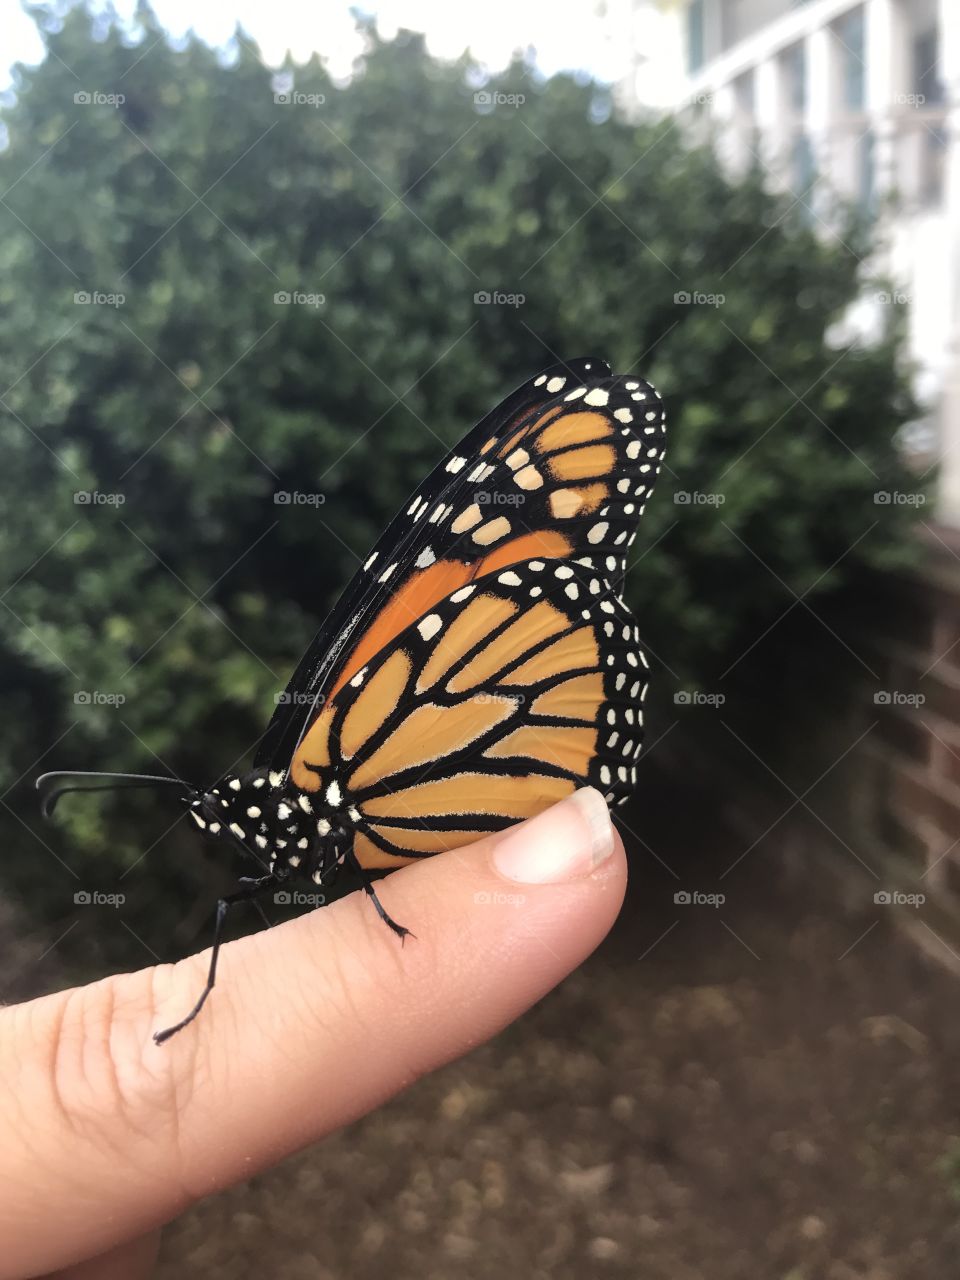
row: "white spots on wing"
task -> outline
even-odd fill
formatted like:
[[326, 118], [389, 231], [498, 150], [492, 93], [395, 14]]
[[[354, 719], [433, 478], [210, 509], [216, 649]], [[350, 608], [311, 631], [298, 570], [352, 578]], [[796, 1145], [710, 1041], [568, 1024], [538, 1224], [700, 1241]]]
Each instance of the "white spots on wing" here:
[[190, 809], [188, 811], [197, 824], [200, 829], [205, 830], [207, 825], [206, 821], [194, 810]]
[[521, 585], [521, 579], [515, 572], [510, 571], [502, 573], [498, 577], [498, 582], [502, 584], [515, 587]]
[[447, 464], [446, 471], [452, 473], [458, 473], [464, 466], [467, 460], [464, 456], [454, 455]]
[[407, 511], [407, 515], [416, 516], [421, 506], [426, 507], [426, 501], [420, 495], [416, 495]]
[[544, 482], [541, 474], [536, 467], [532, 465], [527, 465], [515, 474], [514, 479], [516, 484], [523, 489], [528, 491], [538, 489], [542, 487]]
[[540, 374], [534, 381], [533, 385], [536, 387], [541, 386], [547, 379], [547, 374]]
[[[574, 600], [578, 599], [579, 593], [577, 585], [574, 583], [568, 583], [565, 588], [565, 593], [570, 599]], [[589, 618], [589, 614], [587, 611], [584, 616]]]
[[626, 672], [621, 672], [617, 674], [615, 687], [617, 691], [622, 690], [626, 681]]
[[556, 393], [563, 389], [566, 384], [566, 378], [557, 376], [553, 376], [546, 384], [546, 390], [552, 393]]
[[594, 578], [590, 580], [589, 588], [590, 592], [595, 595], [599, 594], [601, 590], [601, 584], [599, 579]]
[[624, 385], [625, 385], [626, 390], [630, 391], [635, 390], [639, 387], [639, 383], [634, 380], [632, 381], [626, 381]]
[[256, 789], [262, 788], [266, 782], [266, 778], [260, 777], [253, 780], [252, 787]]
[[420, 569], [426, 568], [435, 563], [436, 557], [432, 547], [427, 546], [420, 554], [415, 562], [415, 566]]
[[609, 392], [601, 388], [594, 387], [584, 396], [584, 403], [592, 406], [601, 407], [605, 406], [609, 400]]
[[361, 820], [361, 815], [359, 810], [354, 806], [350, 806], [348, 809], [348, 815], [351, 820], [356, 823]]
[[618, 740], [619, 736], [618, 731], [614, 730], [609, 736], [606, 744], [608, 748], [613, 748]]
[[599, 522], [588, 531], [587, 538], [590, 543], [595, 545], [602, 541], [606, 534], [609, 527], [606, 522]]
[[601, 782], [608, 787], [611, 783], [611, 773], [609, 767], [606, 765], [601, 765], [600, 774]]
[[312, 806], [309, 797], [302, 793], [298, 798], [298, 803], [301, 809], [308, 814], [312, 812]]
[[429, 523], [438, 523], [450, 509], [444, 503], [439, 503], [429, 517]]
[[460, 603], [468, 598], [476, 589], [474, 585], [468, 585], [453, 593], [450, 598], [452, 602]]
[[545, 563], [540, 560], [530, 560], [528, 567], [535, 572], [541, 572], [545, 567]]
[[390, 577], [397, 567], [397, 563], [395, 562], [388, 566], [380, 576], [379, 579], [380, 582], [386, 582]]
[[261, 810], [258, 806], [252, 805], [247, 808], [246, 813], [248, 817], [255, 819], [261, 817]]
[[452, 531], [457, 534], [463, 533], [468, 531], [481, 522], [483, 517], [479, 506], [475, 503], [469, 506], [459, 514], [450, 526]]
[[[296, 868], [301, 865], [301, 858], [299, 854], [290, 854], [287, 859], [288, 864]], [[286, 842], [284, 842], [282, 847], [286, 847]], [[281, 842], [277, 841], [279, 846]]]
[[230, 823], [229, 829], [238, 839], [245, 840], [245, 831], [236, 823]]
[[633, 421], [633, 415], [631, 410], [627, 407], [622, 407], [614, 410], [614, 418], [623, 423], [629, 423]]
[[370, 556], [364, 564], [364, 570], [369, 571], [372, 566], [378, 557], [379, 553], [375, 551]]
[[612, 615], [615, 611], [615, 606], [608, 600], [602, 601], [600, 606], [603, 611]]
[[531, 597], [536, 597], [542, 594], [542, 589], [540, 586], [536, 586], [531, 588], [529, 593]]
[[309, 840], [305, 837], [303, 837], [297, 841], [297, 848], [302, 850], [306, 850], [309, 846]]
[[573, 571], [569, 566], [561, 565], [555, 569], [555, 577], [562, 579], [568, 579], [573, 577]]
[[331, 829], [331, 825], [328, 819], [322, 817], [317, 824], [317, 832], [322, 837], [326, 837], [329, 833]]
[[604, 633], [608, 638], [612, 638], [614, 631], [614, 624], [609, 620], [604, 623]]
[[257, 834], [254, 838], [255, 844], [261, 849], [266, 849], [268, 843], [266, 839], [263, 835]]
[[614, 725], [616, 722], [616, 713], [615, 709], [611, 707], [612, 708], [608, 708], [607, 715], [607, 723], [610, 725]]
[[311, 878], [313, 882], [318, 885], [322, 885], [322, 872], [319, 868], [312, 873]]
[[211, 822], [209, 825], [209, 829], [210, 833], [215, 834], [219, 832], [221, 828], [221, 824], [218, 822]]
[[359, 688], [363, 684], [367, 671], [367, 667], [365, 666], [350, 679], [350, 685], [355, 688]]
[[645, 419], [649, 422], [655, 421], [659, 416], [656, 410], [650, 410], [645, 415]]
[[576, 388], [566, 395], [565, 401], [571, 401], [580, 398], [586, 394], [586, 387], [580, 387]]
[[340, 806], [342, 800], [342, 795], [340, 787], [336, 781], [332, 781], [327, 788], [325, 797], [328, 804], [334, 807]]
[[472, 536], [475, 543], [486, 546], [506, 536], [511, 530], [510, 521], [505, 517], [501, 516], [487, 522], [474, 532]]
[[282, 801], [277, 808], [277, 818], [282, 821], [289, 817], [292, 811], [290, 807]]
[[241, 787], [241, 783], [239, 778], [232, 778], [228, 784], [230, 788], [235, 791], [240, 791]]
[[633, 513], [635, 509], [634, 503], [629, 503], [624, 505], [623, 510], [624, 514], [628, 515]]
[[630, 460], [635, 460], [639, 457], [641, 449], [641, 445], [639, 441], [633, 439], [627, 446], [626, 452], [627, 456]]
[[612, 572], [616, 570], [618, 566], [617, 558], [611, 555], [606, 558], [605, 565], [608, 571]]
[[423, 618], [416, 626], [422, 638], [427, 641], [433, 638], [442, 627], [442, 620], [439, 614], [433, 613]]

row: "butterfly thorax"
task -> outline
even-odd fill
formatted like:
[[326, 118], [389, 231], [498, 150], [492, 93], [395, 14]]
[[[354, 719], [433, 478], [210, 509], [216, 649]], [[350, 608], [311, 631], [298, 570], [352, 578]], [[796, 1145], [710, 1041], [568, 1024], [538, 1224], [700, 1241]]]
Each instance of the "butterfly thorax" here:
[[207, 792], [188, 801], [188, 812], [204, 835], [213, 840], [236, 840], [260, 859], [278, 879], [292, 875], [309, 876], [318, 883], [352, 843], [357, 812], [344, 804], [336, 786], [310, 793], [295, 787], [283, 773], [261, 769], [242, 774], [227, 774]]

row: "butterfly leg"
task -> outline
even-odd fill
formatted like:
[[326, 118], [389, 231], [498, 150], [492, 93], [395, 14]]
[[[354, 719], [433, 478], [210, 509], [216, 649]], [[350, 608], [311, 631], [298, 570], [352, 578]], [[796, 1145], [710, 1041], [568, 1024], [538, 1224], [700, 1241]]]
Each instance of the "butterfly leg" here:
[[277, 884], [279, 880], [272, 874], [257, 878], [244, 877], [240, 880], [243, 888], [218, 900], [211, 959], [205, 987], [193, 1008], [180, 1022], [152, 1036], [156, 1044], [162, 1044], [185, 1027], [196, 1018], [214, 987], [223, 926], [229, 908], [237, 903], [254, 899], [261, 893]]
[[350, 864], [359, 874], [364, 890], [372, 902], [379, 916], [402, 941], [408, 936], [415, 937], [410, 930], [396, 922], [384, 908], [377, 895], [370, 876], [351, 850], [346, 856]]

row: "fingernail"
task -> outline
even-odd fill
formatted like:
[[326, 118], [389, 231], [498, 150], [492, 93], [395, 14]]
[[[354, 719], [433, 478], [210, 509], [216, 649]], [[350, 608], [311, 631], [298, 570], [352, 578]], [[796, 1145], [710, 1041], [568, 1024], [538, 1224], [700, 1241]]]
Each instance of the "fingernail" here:
[[601, 794], [591, 787], [584, 787], [543, 813], [508, 832], [494, 847], [492, 855], [493, 864], [501, 876], [515, 882], [530, 884], [568, 881], [588, 875], [599, 867], [613, 852], [614, 838], [608, 807]]

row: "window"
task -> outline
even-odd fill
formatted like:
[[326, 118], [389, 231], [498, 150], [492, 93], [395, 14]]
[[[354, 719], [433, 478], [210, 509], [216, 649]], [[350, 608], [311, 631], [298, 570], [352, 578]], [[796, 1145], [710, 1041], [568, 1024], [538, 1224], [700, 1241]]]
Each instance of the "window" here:
[[848, 110], [853, 112], [862, 111], [865, 107], [865, 42], [864, 13], [862, 7], [853, 11], [840, 20], [836, 28], [839, 41], [843, 72], [843, 101]]
[[704, 63], [704, 8], [705, 0], [691, 0], [687, 11], [688, 29], [688, 72], [693, 73], [700, 69]]

